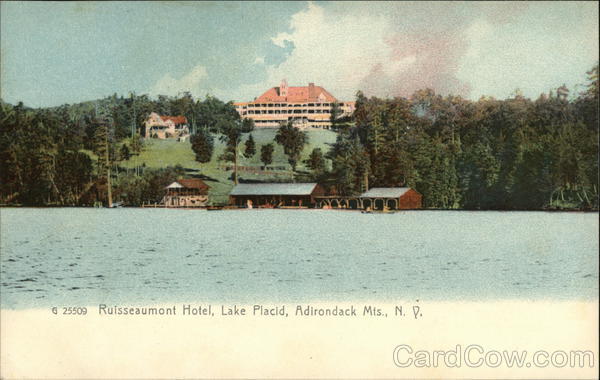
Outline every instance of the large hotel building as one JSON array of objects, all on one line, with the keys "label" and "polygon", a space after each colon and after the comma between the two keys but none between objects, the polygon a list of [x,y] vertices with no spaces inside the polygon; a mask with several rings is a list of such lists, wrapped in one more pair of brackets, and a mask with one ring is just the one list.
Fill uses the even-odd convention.
[{"label": "large hotel building", "polygon": [[269,128],[278,128],[281,123],[293,122],[295,126],[302,128],[320,128],[329,129],[331,125],[331,116],[333,105],[337,103],[341,111],[339,118],[351,115],[354,111],[355,102],[346,102],[337,100],[334,96],[322,87],[310,83],[306,86],[296,87],[288,87],[287,81],[283,80],[279,87],[274,87],[268,90],[253,101],[234,103],[236,109],[242,118],[253,119],[256,127]]}]

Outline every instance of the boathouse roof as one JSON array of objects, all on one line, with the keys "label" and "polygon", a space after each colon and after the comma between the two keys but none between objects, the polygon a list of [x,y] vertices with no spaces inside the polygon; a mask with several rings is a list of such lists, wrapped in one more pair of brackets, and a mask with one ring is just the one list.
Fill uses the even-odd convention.
[{"label": "boathouse roof", "polygon": [[411,189],[407,187],[377,187],[371,189],[364,193],[359,196],[362,198],[398,198],[405,194],[405,193]]},{"label": "boathouse roof", "polygon": [[243,183],[235,186],[229,195],[239,196],[256,195],[256,196],[263,195],[311,195],[317,186],[317,183],[263,183],[257,184]]},{"label": "boathouse roof", "polygon": [[168,186],[164,188],[167,189],[182,188],[185,186],[183,186],[177,182],[173,182]]},{"label": "boathouse roof", "polygon": [[191,178],[187,179],[181,179],[172,183],[164,189],[173,189],[180,188],[197,189],[204,190],[209,188],[211,187],[206,184],[200,179],[194,178]]}]

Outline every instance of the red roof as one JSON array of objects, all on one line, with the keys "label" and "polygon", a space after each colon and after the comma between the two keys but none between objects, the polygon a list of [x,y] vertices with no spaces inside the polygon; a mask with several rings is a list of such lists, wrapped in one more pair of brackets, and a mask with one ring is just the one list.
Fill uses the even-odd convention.
[{"label": "red roof", "polygon": [[160,118],[165,122],[169,120],[174,121],[172,122],[176,125],[183,124],[187,124],[187,118],[184,116],[162,116],[161,114]]},{"label": "red roof", "polygon": [[290,102],[294,103],[309,102],[319,102],[318,98],[320,94],[324,94],[325,102],[337,102],[336,98],[321,86],[308,85],[310,86],[292,87],[287,87],[287,96],[281,96],[280,87],[274,87],[268,90],[256,99],[253,103],[268,102]]},{"label": "red roof", "polygon": [[209,188],[211,186],[206,185],[201,179],[191,178],[189,179],[181,179],[177,181],[180,184],[186,188],[195,189],[205,190]]}]

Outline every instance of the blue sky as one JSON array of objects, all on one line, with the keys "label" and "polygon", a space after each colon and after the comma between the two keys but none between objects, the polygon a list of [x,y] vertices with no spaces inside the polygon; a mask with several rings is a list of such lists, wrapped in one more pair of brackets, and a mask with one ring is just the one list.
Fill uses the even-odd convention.
[{"label": "blue sky", "polygon": [[453,93],[476,99],[483,95],[506,98],[518,88],[531,98],[565,83],[572,89],[585,81],[585,73],[598,61],[598,4],[594,2],[532,2],[528,3],[382,2],[175,2],[1,2],[1,93],[4,100],[12,103],[20,101],[32,106],[51,106],[88,100],[112,94],[142,93],[175,95],[185,90],[198,97],[213,94],[225,100],[250,100],[285,77],[291,85],[306,85],[309,81],[324,86],[340,99],[352,99],[359,88],[369,95],[386,96],[408,96],[416,89],[430,87],[442,94]]}]

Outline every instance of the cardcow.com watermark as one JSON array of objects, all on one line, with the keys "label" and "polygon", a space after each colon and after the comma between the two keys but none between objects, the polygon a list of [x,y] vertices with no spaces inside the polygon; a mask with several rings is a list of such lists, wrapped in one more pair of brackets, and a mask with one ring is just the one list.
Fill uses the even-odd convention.
[{"label": "cardcow.com watermark", "polygon": [[403,344],[395,347],[393,354],[393,360],[396,367],[406,368],[410,367],[419,368],[435,368],[443,366],[450,368],[459,368],[463,367],[476,368],[482,367],[497,368],[502,366],[509,368],[544,368],[548,367],[561,368],[593,368],[595,364],[594,352],[588,350],[554,351],[546,351],[542,350],[536,351],[531,355],[529,351],[505,350],[501,351],[484,349],[481,345],[472,344],[467,346],[456,345],[454,349],[446,351],[442,350],[414,350],[411,346]]}]

